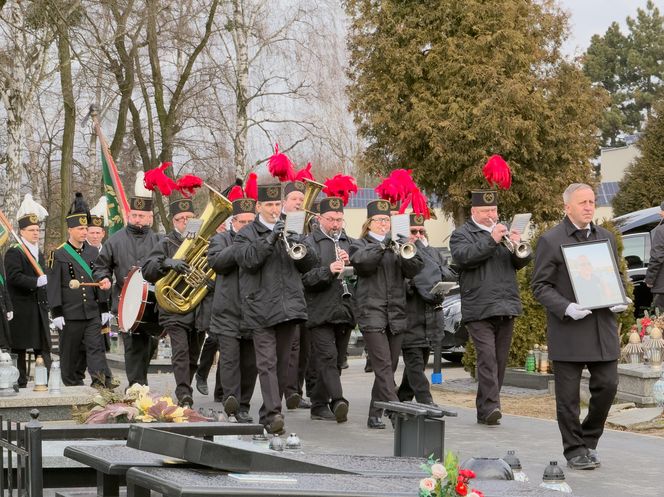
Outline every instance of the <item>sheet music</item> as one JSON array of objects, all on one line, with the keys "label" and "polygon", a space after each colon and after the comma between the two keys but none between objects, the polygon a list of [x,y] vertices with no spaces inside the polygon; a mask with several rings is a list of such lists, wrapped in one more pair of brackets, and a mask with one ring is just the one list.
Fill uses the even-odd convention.
[{"label": "sheet music", "polygon": [[184,239],[194,239],[202,226],[203,220],[199,218],[193,218],[188,220],[183,235]]},{"label": "sheet music", "polygon": [[408,239],[410,235],[410,214],[391,215],[391,236],[393,240],[398,240],[400,234]]},{"label": "sheet music", "polygon": [[532,214],[530,213],[515,214],[510,223],[510,231],[514,230],[518,231],[522,238],[527,234],[527,229],[529,225]]},{"label": "sheet music", "polygon": [[285,223],[285,233],[294,232],[298,234],[303,234],[306,215],[306,211],[296,211],[287,213]]}]

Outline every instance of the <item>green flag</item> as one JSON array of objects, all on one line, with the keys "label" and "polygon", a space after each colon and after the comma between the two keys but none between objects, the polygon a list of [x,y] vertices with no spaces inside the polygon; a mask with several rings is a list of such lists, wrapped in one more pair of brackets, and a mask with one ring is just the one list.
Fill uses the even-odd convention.
[{"label": "green flag", "polygon": [[103,152],[101,155],[104,189],[105,195],[107,200],[108,216],[109,221],[108,232],[110,236],[117,231],[124,227],[123,218],[121,214],[115,189],[113,185],[112,177],[108,163]]}]

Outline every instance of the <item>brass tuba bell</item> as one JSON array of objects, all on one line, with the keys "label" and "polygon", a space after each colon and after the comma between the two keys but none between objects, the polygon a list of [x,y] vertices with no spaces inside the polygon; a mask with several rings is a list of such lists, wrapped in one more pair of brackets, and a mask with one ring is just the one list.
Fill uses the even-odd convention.
[{"label": "brass tuba bell", "polygon": [[314,212],[311,209],[315,201],[319,194],[325,186],[325,185],[310,179],[304,179],[305,186],[304,199],[302,206],[302,210],[306,212],[304,227],[304,232],[308,233],[311,219],[318,214]]}]

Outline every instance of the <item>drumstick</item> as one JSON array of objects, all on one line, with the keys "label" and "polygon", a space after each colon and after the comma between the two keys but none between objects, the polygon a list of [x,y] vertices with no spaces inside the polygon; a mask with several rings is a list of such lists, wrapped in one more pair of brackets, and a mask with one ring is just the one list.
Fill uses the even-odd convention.
[{"label": "drumstick", "polygon": [[83,283],[77,280],[74,279],[69,281],[69,288],[72,289],[77,289],[82,286],[99,287],[101,283],[97,282]]}]

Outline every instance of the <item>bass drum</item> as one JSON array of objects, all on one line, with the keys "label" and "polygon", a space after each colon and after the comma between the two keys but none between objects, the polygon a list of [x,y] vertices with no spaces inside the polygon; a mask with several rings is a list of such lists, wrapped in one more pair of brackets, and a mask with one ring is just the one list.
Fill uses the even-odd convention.
[{"label": "bass drum", "polygon": [[126,278],[120,295],[118,309],[118,324],[120,331],[128,333],[145,333],[156,336],[160,335],[162,330],[158,323],[158,313],[156,305],[156,299],[153,286],[144,279],[140,267],[133,267],[129,272]]}]

